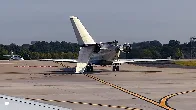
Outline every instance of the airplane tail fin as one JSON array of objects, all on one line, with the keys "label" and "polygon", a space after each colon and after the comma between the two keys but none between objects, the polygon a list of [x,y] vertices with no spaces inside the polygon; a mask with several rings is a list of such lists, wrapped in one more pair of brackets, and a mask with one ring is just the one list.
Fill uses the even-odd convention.
[{"label": "airplane tail fin", "polygon": [[95,42],[89,34],[83,25],[78,18],[74,16],[70,16],[70,20],[72,24],[76,37],[79,45],[95,44],[97,44]]}]

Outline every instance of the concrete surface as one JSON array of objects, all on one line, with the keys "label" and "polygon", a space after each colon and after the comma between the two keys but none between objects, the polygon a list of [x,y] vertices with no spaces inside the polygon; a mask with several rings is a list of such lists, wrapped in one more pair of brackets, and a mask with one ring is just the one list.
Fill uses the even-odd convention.
[{"label": "concrete surface", "polygon": [[[132,108],[137,108],[147,110],[165,110],[162,108],[157,106],[116,89],[109,86],[101,83],[81,74],[69,74],[63,75],[59,72],[62,67],[60,65],[50,61],[0,61],[0,94],[4,94],[14,96],[25,98],[27,97],[35,99],[37,98],[41,99],[42,98],[50,100],[54,100],[82,102],[100,104],[115,105],[124,106]],[[159,100],[165,96],[175,93],[187,91],[196,89],[196,69],[166,68],[148,67],[142,66],[138,66],[125,64],[120,67],[121,71],[119,72],[112,72],[110,67],[97,67],[94,69],[98,72],[94,72],[92,75],[101,79],[117,85],[139,94],[156,101],[159,102]],[[175,96],[168,99],[168,104],[169,106],[178,110],[195,110],[196,106],[196,93],[188,93],[184,94]],[[60,102],[44,102],[46,103],[60,106],[70,108],[74,110],[115,110],[119,110],[119,108],[113,108],[79,104],[75,104]],[[32,67],[18,68],[13,66],[60,66],[55,68],[36,68]],[[72,67],[76,66],[74,64],[63,63]]]}]

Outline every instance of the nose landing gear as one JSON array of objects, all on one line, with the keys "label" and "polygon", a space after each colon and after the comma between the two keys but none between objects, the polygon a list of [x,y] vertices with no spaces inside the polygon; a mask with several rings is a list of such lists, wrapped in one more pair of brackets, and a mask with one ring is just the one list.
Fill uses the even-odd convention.
[{"label": "nose landing gear", "polygon": [[90,64],[89,63],[86,67],[86,72],[93,72],[93,66]]},{"label": "nose landing gear", "polygon": [[115,71],[119,71],[119,65],[118,64],[114,64],[113,67],[113,69],[111,70]]}]

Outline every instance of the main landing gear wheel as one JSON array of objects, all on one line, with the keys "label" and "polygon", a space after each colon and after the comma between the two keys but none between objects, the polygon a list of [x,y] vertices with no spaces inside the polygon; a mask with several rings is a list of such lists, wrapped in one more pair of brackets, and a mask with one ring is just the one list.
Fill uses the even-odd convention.
[{"label": "main landing gear wheel", "polygon": [[119,66],[118,65],[114,65],[113,67],[113,71],[119,71]]},{"label": "main landing gear wheel", "polygon": [[93,72],[93,66],[89,64],[89,65],[86,66],[86,72]]}]

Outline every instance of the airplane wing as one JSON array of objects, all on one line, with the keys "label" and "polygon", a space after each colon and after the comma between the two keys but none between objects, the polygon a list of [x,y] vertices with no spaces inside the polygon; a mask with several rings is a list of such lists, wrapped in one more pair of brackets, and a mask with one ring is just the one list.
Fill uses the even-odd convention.
[{"label": "airplane wing", "polygon": [[77,63],[77,59],[39,59],[39,61],[49,61],[60,62],[64,62]]},{"label": "airplane wing", "polygon": [[122,63],[127,63],[140,62],[153,62],[157,60],[154,59],[119,59],[113,62],[115,65],[115,63],[119,63],[124,64]]},{"label": "airplane wing", "polygon": [[39,59],[39,61],[53,61],[53,59]]},{"label": "airplane wing", "polygon": [[77,59],[53,59],[54,62],[64,62],[77,63],[78,62]]},{"label": "airplane wing", "polygon": [[117,59],[119,60],[116,60],[112,63],[116,64],[114,63],[122,63],[120,64],[127,63],[140,62],[150,62],[163,61],[171,61],[171,59]]},{"label": "airplane wing", "polygon": [[66,108],[60,107],[52,105],[42,103],[28,100],[20,98],[13,97],[4,95],[0,95],[0,110],[49,110],[53,109],[58,110],[72,110],[68,108]]},{"label": "airplane wing", "polygon": [[169,58],[167,59],[156,59],[156,61],[173,61],[173,59]]},{"label": "airplane wing", "polygon": [[93,52],[94,48],[94,46],[90,46],[86,47],[82,47],[79,52],[79,55],[76,69],[76,73],[83,73],[89,61],[90,57]]}]

